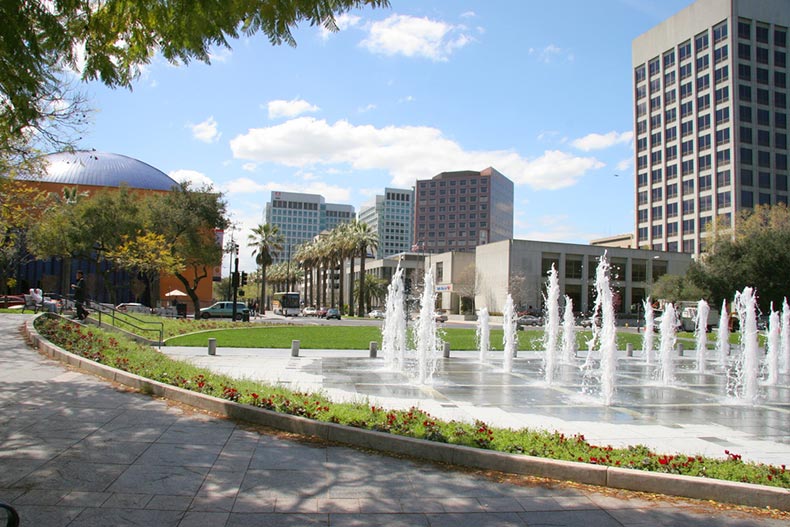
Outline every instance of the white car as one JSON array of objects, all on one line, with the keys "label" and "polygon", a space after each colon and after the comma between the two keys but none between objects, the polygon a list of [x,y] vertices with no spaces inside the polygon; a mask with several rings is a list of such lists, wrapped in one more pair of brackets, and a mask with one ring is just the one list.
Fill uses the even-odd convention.
[{"label": "white car", "polygon": [[385,314],[383,310],[375,309],[368,313],[368,317],[371,318],[377,319],[381,319],[385,318]]},{"label": "white car", "polygon": [[317,309],[314,307],[308,307],[310,306],[303,308],[302,312],[302,316],[316,316],[317,314]]}]

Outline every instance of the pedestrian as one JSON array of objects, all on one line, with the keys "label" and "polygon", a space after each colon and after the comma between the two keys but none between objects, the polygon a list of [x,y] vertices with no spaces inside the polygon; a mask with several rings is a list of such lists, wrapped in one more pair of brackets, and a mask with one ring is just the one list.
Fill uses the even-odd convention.
[{"label": "pedestrian", "polygon": [[71,285],[71,287],[74,291],[74,296],[76,311],[76,319],[83,320],[87,319],[88,313],[84,306],[86,296],[84,274],[82,270],[78,270],[76,274],[76,283]]}]

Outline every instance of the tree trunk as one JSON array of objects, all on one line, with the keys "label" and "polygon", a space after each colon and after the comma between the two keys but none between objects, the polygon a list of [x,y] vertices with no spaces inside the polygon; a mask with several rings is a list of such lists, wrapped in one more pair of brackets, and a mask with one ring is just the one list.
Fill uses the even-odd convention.
[{"label": "tree trunk", "polygon": [[354,263],[354,258],[353,253],[350,255],[349,288],[349,315],[353,316],[354,312],[354,294],[353,290],[354,278],[354,269],[353,271]]},{"label": "tree trunk", "polygon": [[359,292],[359,297],[358,316],[363,318],[364,314],[365,286],[365,271],[366,251],[366,247],[363,247],[360,253],[360,269]]}]

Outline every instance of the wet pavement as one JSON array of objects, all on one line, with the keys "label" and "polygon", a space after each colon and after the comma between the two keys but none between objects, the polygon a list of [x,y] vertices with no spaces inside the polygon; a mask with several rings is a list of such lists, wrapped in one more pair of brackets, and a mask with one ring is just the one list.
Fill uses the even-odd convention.
[{"label": "wet pavement", "polygon": [[[520,477],[505,478],[412,460],[386,456],[253,428],[123,389],[40,356],[26,345],[17,328],[29,315],[1,315],[0,326],[3,343],[0,353],[0,501],[11,503],[20,513],[23,526],[302,526],[533,526],[537,525],[603,527],[642,526],[790,526],[790,517],[747,509],[722,508],[710,503],[555,483]],[[355,371],[341,372],[345,359],[301,358],[270,362],[299,382],[320,377],[356,379]],[[438,388],[403,387],[413,393],[426,393]],[[217,360],[231,356],[220,349]],[[302,373],[308,362],[314,371]]]},{"label": "wet pavement", "polygon": [[704,374],[697,373],[696,359],[686,356],[675,360],[675,382],[667,387],[657,380],[657,365],[647,365],[640,357],[619,356],[613,405],[605,406],[598,395],[597,380],[588,380],[580,367],[584,361],[580,357],[575,364],[561,365],[551,385],[545,383],[541,358],[534,352],[519,352],[510,373],[503,372],[501,354],[493,352],[481,364],[478,352],[452,351],[450,358],[440,358],[431,384],[418,385],[406,374],[390,370],[381,358],[370,359],[368,351],[300,350],[300,357],[291,357],[290,350],[218,348],[216,356],[208,356],[206,348],[163,347],[163,353],[236,377],[244,377],[283,384],[299,390],[326,392],[336,399],[368,401],[389,408],[419,407],[437,417],[469,421],[480,420],[492,425],[516,428],[530,427],[561,431],[567,435],[582,433],[592,443],[619,446],[642,444],[662,453],[682,453],[726,457],[725,450],[742,455],[744,459],[778,465],[790,463],[790,375],[780,375],[776,386],[760,386],[760,397],[755,405],[727,396],[727,373],[711,360]]}]

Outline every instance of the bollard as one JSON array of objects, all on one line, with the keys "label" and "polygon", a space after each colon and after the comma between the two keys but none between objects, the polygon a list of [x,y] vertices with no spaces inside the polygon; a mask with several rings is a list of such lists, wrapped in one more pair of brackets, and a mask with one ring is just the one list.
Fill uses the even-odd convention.
[{"label": "bollard", "polygon": [[683,357],[684,355],[684,347],[682,343],[678,343],[677,346],[677,350],[678,356]]},{"label": "bollard", "polygon": [[294,357],[298,357],[299,355],[300,344],[300,340],[292,340],[291,351],[291,356]]},{"label": "bollard", "polygon": [[443,354],[444,358],[450,358],[450,343],[448,342],[444,342],[443,345]]},{"label": "bollard", "polygon": [[208,341],[208,355],[216,355],[216,339],[214,338],[209,338]]},{"label": "bollard", "polygon": [[377,353],[378,345],[377,341],[370,341],[369,346],[369,357],[371,358],[375,358],[377,357]]},{"label": "bollard", "polygon": [[627,357],[633,357],[634,353],[634,348],[632,343],[627,343],[626,345],[626,349]]}]

